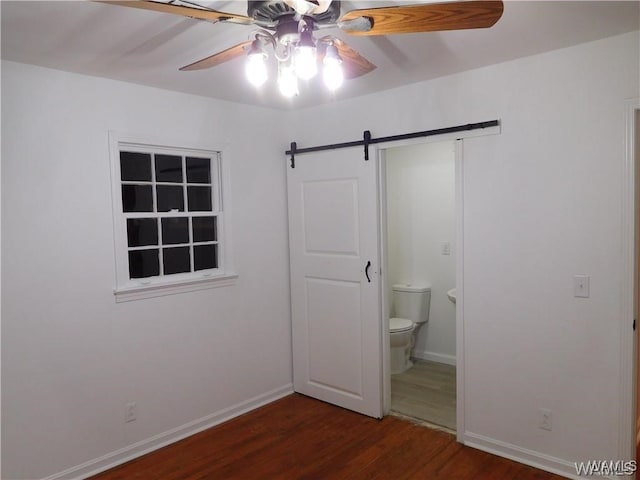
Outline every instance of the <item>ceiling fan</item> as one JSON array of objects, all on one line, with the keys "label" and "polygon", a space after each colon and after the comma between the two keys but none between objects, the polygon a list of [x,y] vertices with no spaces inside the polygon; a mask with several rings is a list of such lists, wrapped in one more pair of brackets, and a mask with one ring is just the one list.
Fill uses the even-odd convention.
[{"label": "ceiling fan", "polygon": [[492,27],[502,16],[504,2],[493,0],[469,0],[382,7],[352,10],[341,15],[340,0],[247,0],[247,15],[222,12],[184,0],[163,2],[152,0],[97,0],[106,3],[178,15],[216,23],[220,22],[254,27],[248,40],[183,67],[181,71],[199,70],[213,67],[246,54],[245,71],[250,82],[258,87],[268,79],[267,51],[271,50],[278,64],[278,85],[282,94],[288,97],[298,95],[298,79],[308,80],[317,74],[319,62],[323,64],[323,75],[326,86],[331,90],[339,88],[345,78],[350,79],[365,75],[377,67],[338,37],[327,35],[316,39],[313,34],[320,29],[337,28],[350,35],[381,35],[484,28]]}]

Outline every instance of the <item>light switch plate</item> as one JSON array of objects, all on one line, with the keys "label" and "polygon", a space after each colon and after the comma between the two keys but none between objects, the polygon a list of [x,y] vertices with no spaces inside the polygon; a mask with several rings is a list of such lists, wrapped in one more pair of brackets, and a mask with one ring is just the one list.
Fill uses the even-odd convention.
[{"label": "light switch plate", "polygon": [[573,278],[574,282],[573,285],[574,293],[574,297],[584,298],[588,298],[590,295],[590,277],[587,275],[575,275]]}]

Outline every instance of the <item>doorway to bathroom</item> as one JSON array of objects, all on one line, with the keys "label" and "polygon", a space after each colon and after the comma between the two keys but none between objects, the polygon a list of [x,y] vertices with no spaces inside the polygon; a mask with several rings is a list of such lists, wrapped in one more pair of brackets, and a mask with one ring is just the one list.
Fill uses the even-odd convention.
[{"label": "doorway to bathroom", "polygon": [[386,233],[383,243],[386,267],[383,271],[387,314],[390,319],[402,316],[398,311],[398,295],[406,291],[405,286],[420,292],[428,290],[427,317],[419,320],[411,319],[415,326],[408,348],[408,360],[394,350],[402,349],[395,340],[395,323],[390,322],[391,349],[390,356],[390,410],[392,414],[403,416],[452,431],[456,429],[456,191],[456,139],[388,148],[382,156],[383,182],[383,229]]}]

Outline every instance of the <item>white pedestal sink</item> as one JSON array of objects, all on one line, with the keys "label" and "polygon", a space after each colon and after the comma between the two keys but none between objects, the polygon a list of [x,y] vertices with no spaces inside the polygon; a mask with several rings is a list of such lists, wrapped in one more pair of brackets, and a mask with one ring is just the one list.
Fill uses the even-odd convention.
[{"label": "white pedestal sink", "polygon": [[447,291],[447,296],[450,301],[454,304],[456,304],[456,288],[454,288]]}]

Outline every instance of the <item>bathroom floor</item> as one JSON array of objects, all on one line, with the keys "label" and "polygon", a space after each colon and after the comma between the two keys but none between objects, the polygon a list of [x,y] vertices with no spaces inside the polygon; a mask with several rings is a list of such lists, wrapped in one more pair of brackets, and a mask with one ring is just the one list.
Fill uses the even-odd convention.
[{"label": "bathroom floor", "polygon": [[420,420],[452,430],[456,429],[456,370],[454,366],[428,361],[415,359],[413,367],[403,373],[391,376],[391,412]]}]

